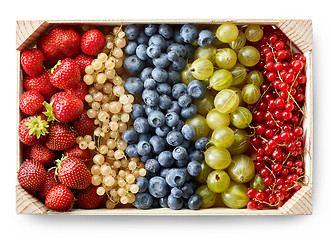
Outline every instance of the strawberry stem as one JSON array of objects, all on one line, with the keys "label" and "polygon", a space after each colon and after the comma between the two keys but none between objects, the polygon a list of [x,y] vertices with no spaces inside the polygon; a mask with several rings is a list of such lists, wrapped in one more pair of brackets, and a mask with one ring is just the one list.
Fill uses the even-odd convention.
[{"label": "strawberry stem", "polygon": [[35,116],[30,118],[25,124],[29,130],[29,135],[33,135],[37,137],[39,139],[43,134],[43,136],[48,133],[48,131],[47,129],[49,126],[47,121],[41,119],[41,116]]}]

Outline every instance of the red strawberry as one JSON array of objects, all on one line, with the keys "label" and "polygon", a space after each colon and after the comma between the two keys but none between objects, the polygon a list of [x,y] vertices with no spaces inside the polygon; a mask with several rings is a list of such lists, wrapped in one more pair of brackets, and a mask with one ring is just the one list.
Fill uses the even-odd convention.
[{"label": "red strawberry", "polygon": [[32,77],[28,76],[24,78],[23,83],[24,81],[24,86],[25,90],[35,90],[42,94],[45,100],[48,101],[51,97],[53,95],[57,92],[58,92],[59,89],[55,87],[51,84],[49,74],[48,69],[44,69],[44,70],[40,75],[36,77]]},{"label": "red strawberry", "polygon": [[57,61],[67,58],[73,58],[77,56],[81,52],[80,45],[80,41],[81,37],[79,33],[75,29],[73,26],[64,25],[60,25],[52,28],[49,32],[45,34],[38,38],[37,44],[37,48],[41,50],[45,57],[46,64],[51,65],[51,66],[57,63]]},{"label": "red strawberry", "polygon": [[84,76],[86,74],[85,71],[86,66],[91,65],[93,60],[95,59],[94,57],[86,55],[87,54],[82,54],[78,55],[78,56],[74,58],[74,60],[77,64],[79,67],[81,72],[81,76]]},{"label": "red strawberry", "polygon": [[78,66],[75,61],[69,58],[67,58],[63,60],[58,62],[51,71],[50,76],[50,81],[55,87],[63,89],[68,89],[76,87],[76,85],[80,82],[81,78],[80,70]]},{"label": "red strawberry", "polygon": [[73,157],[77,158],[83,162],[87,167],[91,161],[91,157],[89,149],[80,149],[79,145],[77,144],[75,144],[72,148],[68,149],[63,152],[63,155],[69,157]]},{"label": "red strawberry", "polygon": [[80,81],[77,85],[76,87],[65,90],[65,92],[68,92],[74,95],[79,98],[82,102],[85,102],[85,97],[88,93],[88,87],[86,83],[82,81]]},{"label": "red strawberry", "polygon": [[43,110],[43,106],[44,98],[38,91],[34,90],[30,90],[21,95],[19,104],[20,106],[21,111],[29,115],[34,115],[39,113]]},{"label": "red strawberry", "polygon": [[88,117],[87,112],[87,110],[83,110],[83,111],[79,117],[73,122],[73,127],[74,125],[75,130],[79,136],[91,135],[92,137],[94,130],[95,126],[94,124],[94,120]]},{"label": "red strawberry", "polygon": [[85,209],[93,209],[98,208],[103,201],[104,200],[104,196],[99,196],[96,191],[98,187],[99,186],[90,186],[89,188],[82,190],[78,190],[76,194],[75,195],[76,200],[75,205],[75,207]]},{"label": "red strawberry", "polygon": [[59,151],[68,149],[72,147],[76,142],[76,136],[74,132],[68,127],[65,124],[57,122],[53,122],[50,127],[49,129],[49,133],[48,135],[45,143],[48,149],[55,150]]},{"label": "red strawberry", "polygon": [[105,37],[103,34],[103,33],[96,29],[93,29],[88,31],[82,36],[81,41],[81,48],[84,53],[88,55],[97,55],[104,47],[106,43]]},{"label": "red strawberry", "polygon": [[18,181],[19,183],[24,189],[32,191],[37,191],[41,190],[43,186],[45,181],[46,171],[44,167],[40,162],[33,160],[28,160],[23,163],[18,172]]},{"label": "red strawberry", "polygon": [[44,105],[46,109],[45,115],[48,116],[48,121],[52,121],[55,119],[59,120],[59,121],[64,123],[71,122],[75,121],[80,115],[83,112],[84,106],[83,102],[78,98],[74,95],[69,92],[59,92],[54,95],[51,99],[51,103],[44,102],[43,106]]},{"label": "red strawberry", "polygon": [[55,186],[50,190],[46,196],[45,203],[46,207],[49,209],[57,211],[68,211],[73,207],[74,203],[74,197],[72,193],[69,188],[63,185],[58,185],[56,186]]},{"label": "red strawberry", "polygon": [[84,163],[77,158],[73,157],[65,157],[57,163],[58,165],[57,174],[58,172],[58,178],[61,183],[70,188],[77,189],[85,189],[90,186],[91,182],[91,179],[92,175]]},{"label": "red strawberry", "polygon": [[37,145],[31,146],[29,150],[26,152],[28,153],[26,157],[29,159],[38,161],[42,163],[45,168],[46,166],[46,168],[52,165],[52,163],[56,160],[57,156],[57,153],[54,151],[49,149],[43,144],[41,145]]},{"label": "red strawberry", "polygon": [[32,48],[34,49],[29,49],[23,52],[21,56],[21,63],[22,67],[26,73],[30,76],[35,77],[41,74],[43,70],[43,66],[44,56],[42,52],[38,49],[36,48]]},{"label": "red strawberry", "polygon": [[54,168],[50,170],[46,173],[45,181],[43,187],[38,193],[38,197],[44,201],[49,191],[54,187],[60,184],[57,179],[57,176],[55,174],[55,168]]},{"label": "red strawberry", "polygon": [[49,126],[45,116],[42,116],[41,114],[39,115],[30,116],[24,119],[20,122],[18,132],[19,130],[19,137],[21,142],[27,145],[38,145],[43,143],[47,137],[48,129]]}]

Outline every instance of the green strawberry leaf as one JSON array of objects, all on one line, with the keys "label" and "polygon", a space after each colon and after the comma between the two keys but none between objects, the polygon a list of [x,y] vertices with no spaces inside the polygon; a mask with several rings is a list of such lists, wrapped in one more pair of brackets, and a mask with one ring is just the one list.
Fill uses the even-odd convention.
[{"label": "green strawberry leaf", "polygon": [[43,103],[44,108],[45,106],[46,112],[43,112],[44,115],[48,117],[47,121],[58,121],[60,120],[56,119],[53,113],[53,108],[52,106],[54,102],[54,99],[51,103],[47,103],[45,100]]},{"label": "green strawberry leaf", "polygon": [[44,120],[41,119],[41,116],[36,116],[38,117],[33,117],[28,121],[25,124],[29,130],[29,135],[33,135],[37,137],[38,140],[42,135],[44,135],[48,133],[48,132],[47,128],[49,127],[48,122]]}]

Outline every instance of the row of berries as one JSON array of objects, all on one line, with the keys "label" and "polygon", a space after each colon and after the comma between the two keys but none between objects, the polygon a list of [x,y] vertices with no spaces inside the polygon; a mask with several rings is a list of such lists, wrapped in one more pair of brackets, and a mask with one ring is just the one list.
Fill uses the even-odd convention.
[{"label": "row of berries", "polygon": [[21,64],[23,71],[24,92],[20,97],[19,106],[24,116],[19,125],[19,138],[24,146],[24,161],[18,172],[18,182],[25,189],[36,193],[40,199],[44,200],[47,208],[59,211],[69,211],[74,205],[74,197],[76,206],[80,208],[95,208],[103,202],[103,198],[96,194],[96,187],[91,184],[91,173],[87,167],[91,156],[88,149],[81,150],[75,141],[78,136],[92,135],[94,130],[94,121],[87,116],[87,110],[84,110],[85,104],[85,96],[88,92],[88,86],[81,80],[85,73],[85,67],[91,64],[95,57],[105,46],[106,42],[104,34],[95,28],[83,34],[73,26],[60,25],[54,27],[47,33],[41,36],[37,41],[37,47],[26,50],[21,55]]},{"label": "row of berries", "polygon": [[262,73],[265,80],[260,88],[262,96],[256,104],[250,106],[253,116],[252,126],[254,129],[254,133],[250,140],[256,151],[255,168],[260,175],[262,181],[260,187],[248,188],[247,195],[250,199],[246,206],[251,209],[262,209],[267,206],[282,206],[295,192],[301,188],[305,175],[303,166],[304,142],[304,131],[302,127],[302,122],[305,116],[302,109],[304,105],[306,78],[304,70],[306,59],[304,55],[294,52],[285,35],[279,30],[267,26],[264,30],[265,34],[259,42],[259,47],[261,54],[261,60],[256,66]]}]

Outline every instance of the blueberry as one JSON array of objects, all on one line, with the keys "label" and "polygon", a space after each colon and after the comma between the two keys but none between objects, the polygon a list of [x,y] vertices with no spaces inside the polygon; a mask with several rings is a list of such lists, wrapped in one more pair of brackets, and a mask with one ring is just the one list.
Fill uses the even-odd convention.
[{"label": "blueberry", "polygon": [[166,46],[166,42],[164,38],[164,37],[159,34],[156,34],[152,36],[149,39],[148,44],[149,46],[154,45],[156,45],[160,47],[162,52],[164,50]]},{"label": "blueberry", "polygon": [[142,156],[141,155],[140,160],[142,163],[146,163],[148,159],[152,158],[154,156],[152,154],[148,154],[150,155]]},{"label": "blueberry", "polygon": [[177,161],[186,159],[188,156],[188,154],[185,148],[181,146],[177,146],[173,151],[172,154],[174,159],[177,160]]},{"label": "blueberry", "polygon": [[189,94],[185,94],[181,96],[178,99],[178,103],[180,107],[184,108],[188,107],[188,106],[192,101],[192,99],[190,95]]},{"label": "blueberry", "polygon": [[141,93],[143,89],[144,88],[143,83],[140,78],[134,77],[129,77],[125,82],[124,86],[127,91],[132,94],[135,95],[141,94]]},{"label": "blueberry", "polygon": [[189,44],[185,44],[184,46],[186,50],[186,54],[185,58],[192,58],[194,54],[195,50],[196,49],[192,46],[194,45]]},{"label": "blueberry", "polygon": [[186,119],[187,119],[191,118],[195,116],[197,112],[197,107],[193,104],[191,104],[187,107],[182,109],[180,114],[181,116],[182,117]]},{"label": "blueberry", "polygon": [[172,62],[170,66],[170,68],[171,70],[180,71],[184,70],[186,66],[186,60],[184,58],[180,57],[177,60]]},{"label": "blueberry", "polygon": [[173,157],[172,153],[169,151],[164,151],[160,153],[158,157],[158,161],[161,166],[166,168],[171,167],[174,163],[175,159]]},{"label": "blueberry", "polygon": [[134,55],[127,56],[124,60],[123,65],[124,69],[129,73],[135,75],[139,74],[144,67],[144,63],[138,56],[134,54]]},{"label": "blueberry", "polygon": [[188,124],[186,124],[182,127],[181,132],[186,140],[192,140],[195,136],[195,132],[194,128],[190,125]]},{"label": "blueberry", "polygon": [[151,208],[151,207],[153,203],[153,197],[147,192],[140,193],[140,192],[135,195],[135,202],[134,200],[133,205],[140,209],[147,209]]},{"label": "blueberry", "polygon": [[140,75],[140,78],[143,82],[147,79],[152,78],[151,71],[152,73],[153,68],[151,67],[146,67],[141,71]]},{"label": "blueberry", "polygon": [[194,150],[190,153],[189,154],[189,160],[191,161],[195,161],[202,162],[204,158],[204,157],[203,153],[199,150]]},{"label": "blueberry", "polygon": [[172,95],[175,99],[179,99],[179,97],[187,93],[187,85],[184,83],[178,83],[174,85],[172,89]]},{"label": "blueberry", "polygon": [[195,148],[198,150],[206,150],[206,146],[209,141],[209,139],[205,137],[204,137],[197,139],[195,143]]},{"label": "blueberry", "polygon": [[132,145],[128,145],[125,151],[126,151],[126,154],[130,157],[139,157],[138,150],[137,152],[136,144],[130,144]]},{"label": "blueberry", "polygon": [[206,93],[207,89],[206,87],[201,81],[197,80],[192,80],[188,85],[187,90],[189,95],[193,98],[198,99],[203,97]]},{"label": "blueberry", "polygon": [[202,199],[201,195],[197,194],[193,194],[189,199],[188,201],[188,205],[189,209],[194,210],[198,210],[201,206],[203,202],[203,197]]},{"label": "blueberry", "polygon": [[183,193],[181,189],[177,187],[175,187],[170,190],[172,191],[170,191],[172,196],[176,198],[181,198]]},{"label": "blueberry", "polygon": [[164,178],[166,178],[166,176],[170,170],[170,168],[161,168],[159,175],[160,176]]},{"label": "blueberry", "polygon": [[180,55],[179,54],[179,53],[173,50],[171,52],[170,50],[167,54],[167,57],[169,61],[173,62],[179,60]]},{"label": "blueberry", "polygon": [[167,54],[163,53],[161,53],[159,57],[155,58],[152,59],[152,61],[154,65],[154,66],[162,68],[165,68],[169,66],[170,62],[167,57]]},{"label": "blueberry", "polygon": [[191,185],[192,184],[187,183],[183,183],[185,184],[181,187],[181,189],[183,192],[183,193],[182,197],[187,199],[191,197],[194,193],[194,191]]},{"label": "blueberry", "polygon": [[172,127],[176,126],[178,123],[180,119],[178,114],[174,112],[168,112],[165,116],[165,122],[167,126]]},{"label": "blueberry", "polygon": [[162,68],[157,67],[152,70],[152,76],[155,81],[162,83],[166,82],[168,77],[168,74],[166,70]]},{"label": "blueberry", "polygon": [[187,167],[187,171],[191,176],[196,177],[200,174],[201,170],[201,164],[197,161],[192,161],[188,163]]},{"label": "blueberry", "polygon": [[148,140],[152,137],[153,133],[151,132],[146,132],[148,133],[139,134],[139,137],[138,142],[141,141],[150,141]]},{"label": "blueberry", "polygon": [[143,31],[141,31],[135,41],[139,44],[148,44],[149,37],[147,37]]},{"label": "blueberry", "polygon": [[146,89],[153,90],[155,89],[157,84],[155,80],[153,78],[149,78],[145,80],[144,84],[144,88]]},{"label": "blueberry", "polygon": [[167,81],[170,86],[172,86],[180,82],[181,80],[179,72],[174,70],[169,70],[168,73],[168,81]]},{"label": "blueberry", "polygon": [[151,144],[150,146],[149,142],[145,141],[141,141],[137,143],[136,148],[139,155],[142,156],[148,155],[151,151]]},{"label": "blueberry", "polygon": [[191,145],[191,141],[189,141],[185,139],[184,140],[181,145],[178,145],[186,149],[189,149]]},{"label": "blueberry", "polygon": [[171,128],[165,125],[158,127],[155,129],[155,134],[160,137],[166,137],[169,132],[170,132]]},{"label": "blueberry", "polygon": [[165,110],[171,107],[172,106],[172,102],[170,97],[166,95],[161,95],[160,98],[160,108],[164,110]]},{"label": "blueberry", "polygon": [[158,172],[160,169],[160,165],[156,159],[148,159],[145,164],[145,168],[146,170],[151,172],[154,173]]},{"label": "blueberry", "polygon": [[130,114],[132,119],[134,120],[135,119],[139,117],[143,117],[145,115],[145,111],[143,106],[140,104],[133,104],[132,106],[132,110]]},{"label": "blueberry", "polygon": [[122,133],[122,137],[123,141],[129,144],[132,144],[137,143],[139,136],[137,132],[133,129],[129,129],[127,130]]},{"label": "blueberry", "polygon": [[186,124],[185,123],[183,120],[179,120],[178,124],[174,127],[173,126],[173,130],[181,132],[182,127]]},{"label": "blueberry", "polygon": [[172,103],[170,107],[171,108],[168,108],[167,112],[174,112],[178,114],[180,114],[181,110],[181,109],[177,101],[172,101]]},{"label": "blueberry", "polygon": [[136,24],[131,24],[127,26],[124,31],[125,33],[126,38],[130,39],[128,40],[133,40],[137,38],[139,36],[140,32],[140,30]]},{"label": "blueberry", "polygon": [[149,24],[145,26],[144,31],[146,35],[150,37],[156,33],[157,31],[158,30],[156,25],[154,24]]},{"label": "blueberry", "polygon": [[147,116],[153,111],[161,110],[159,108],[159,106],[145,106],[145,112]]},{"label": "blueberry", "polygon": [[165,150],[166,146],[166,143],[164,139],[158,136],[155,135],[150,138],[149,142],[152,146],[152,152],[156,154],[160,154],[161,152]]},{"label": "blueberry", "polygon": [[188,158],[186,158],[182,160],[176,160],[175,162],[175,166],[179,168],[183,168],[186,167],[189,161]]},{"label": "blueberry", "polygon": [[177,131],[171,130],[173,131],[170,131],[167,135],[166,139],[167,143],[171,146],[178,146],[182,143],[184,139],[182,134],[178,131]]},{"label": "blueberry", "polygon": [[202,47],[206,47],[210,45],[213,42],[214,38],[214,34],[209,30],[206,29],[201,31],[200,32],[198,35],[197,41],[198,45]]},{"label": "blueberry", "polygon": [[146,90],[143,90],[142,94],[142,98],[144,102],[147,106],[157,106],[159,103],[159,94],[154,90],[144,89]]},{"label": "blueberry", "polygon": [[167,49],[167,53],[172,52],[170,51],[174,51],[178,53],[180,57],[184,57],[182,58],[186,57],[186,49],[184,45],[176,43],[172,43],[174,44],[169,45]]},{"label": "blueberry", "polygon": [[149,47],[148,45],[146,52],[147,56],[151,58],[155,58],[159,57],[162,51],[161,52],[161,47],[158,45],[150,45]]},{"label": "blueberry", "polygon": [[147,133],[149,130],[149,125],[148,120],[144,117],[137,117],[139,118],[135,119],[133,124],[134,128],[136,131],[137,132],[142,134],[143,133]]},{"label": "blueberry", "polygon": [[148,116],[148,121],[149,125],[155,128],[158,127],[162,126],[165,122],[166,121],[166,117],[164,115],[161,111],[152,111]]},{"label": "blueberry", "polygon": [[139,188],[139,192],[145,192],[148,188],[148,181],[146,177],[140,176],[142,177],[138,177],[135,184],[137,184]]},{"label": "blueberry", "polygon": [[133,42],[130,42],[126,45],[125,50],[124,50],[127,55],[132,55],[136,53],[136,49],[138,44],[136,42],[132,41]]},{"label": "blueberry", "polygon": [[174,168],[170,169],[166,176],[166,181],[169,186],[174,187],[179,187],[183,186],[186,180],[187,174],[183,169],[177,168]]},{"label": "blueberry", "polygon": [[136,49],[136,54],[138,58],[142,60],[146,60],[148,57],[147,52],[146,54],[147,46],[144,44],[139,44]]},{"label": "blueberry", "polygon": [[158,85],[157,83],[156,89],[158,92],[158,93],[166,95],[171,96],[172,90],[171,86],[167,83],[159,83]]},{"label": "blueberry", "polygon": [[198,35],[198,31],[196,27],[192,24],[185,24],[181,27],[180,31],[180,35],[185,43],[191,43],[195,40],[197,39]]},{"label": "blueberry", "polygon": [[168,194],[169,188],[167,184],[165,179],[159,176],[155,176],[149,180],[149,185],[148,189],[150,194],[154,197],[156,198],[160,198],[164,197]]},{"label": "blueberry", "polygon": [[165,39],[169,39],[173,37],[173,31],[172,27],[166,24],[161,24],[158,29],[158,33],[164,37]]},{"label": "blueberry", "polygon": [[164,197],[159,199],[159,203],[162,208],[168,208],[168,205],[167,201],[168,197]]},{"label": "blueberry", "polygon": [[184,43],[183,39],[180,35],[180,29],[178,28],[177,27],[174,31],[173,38],[174,42],[182,44],[183,43]]},{"label": "blueberry", "polygon": [[170,194],[168,197],[167,202],[170,209],[177,210],[181,209],[183,206],[183,199],[181,198],[177,198],[173,196]]}]

